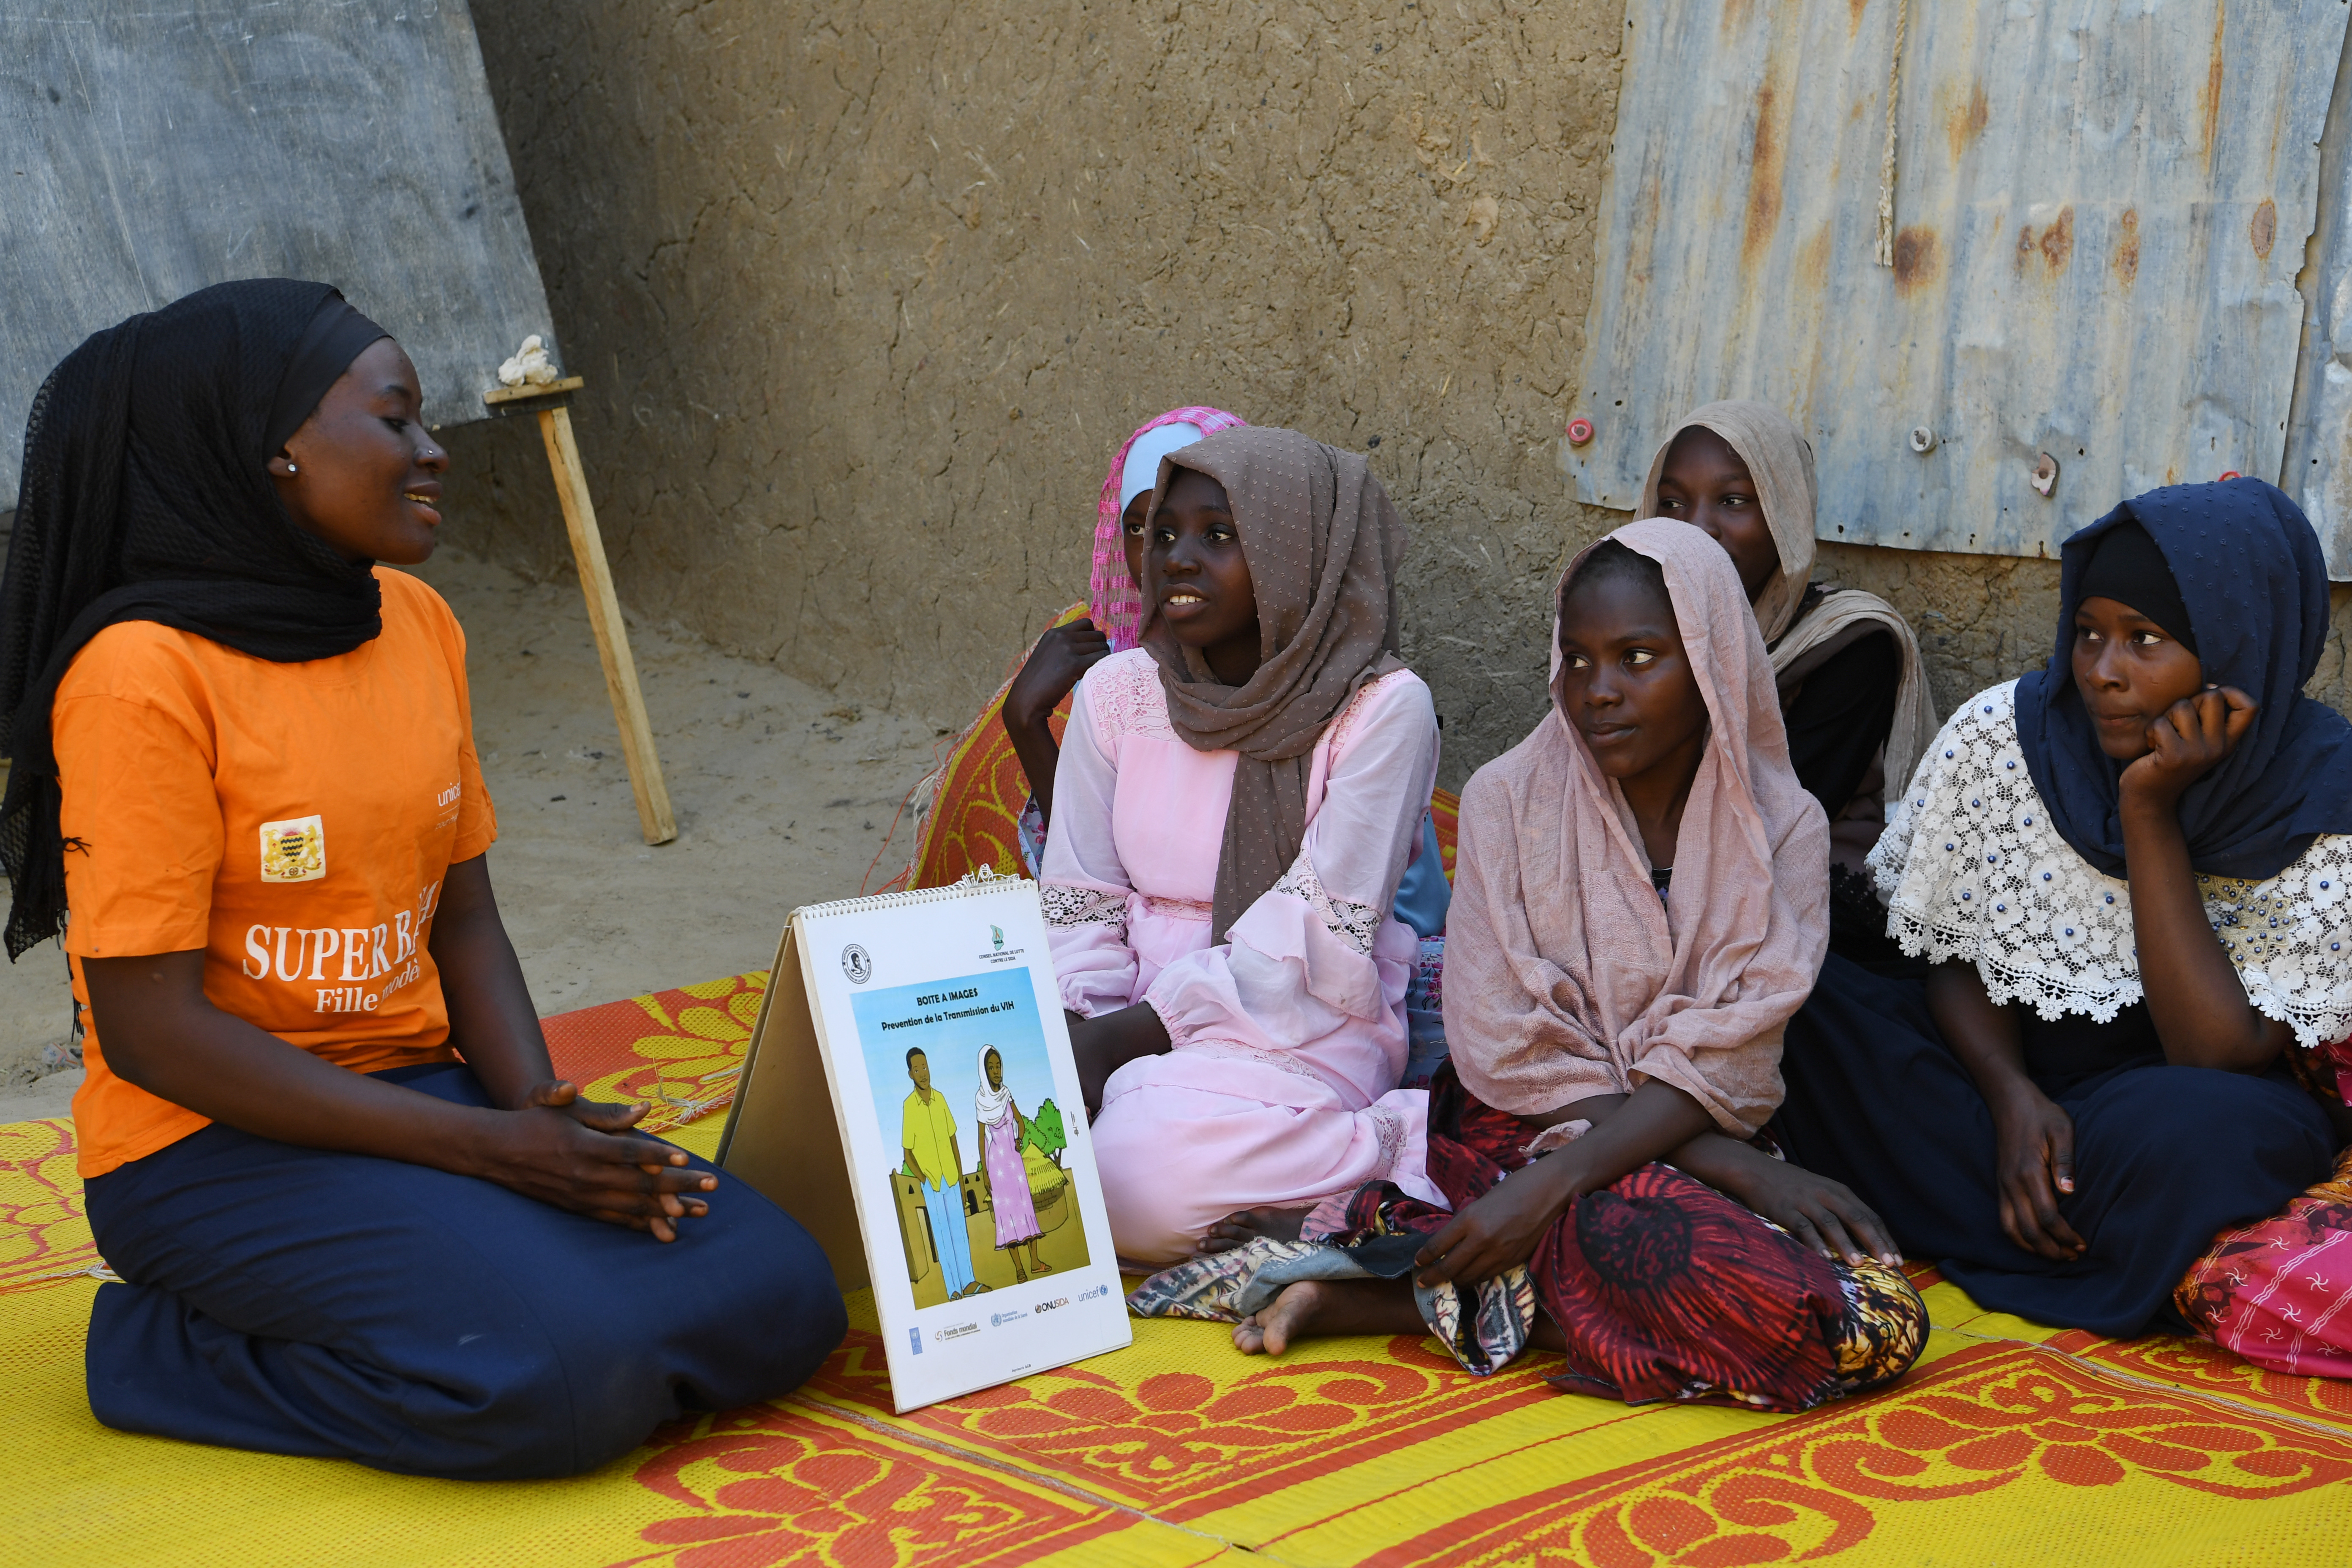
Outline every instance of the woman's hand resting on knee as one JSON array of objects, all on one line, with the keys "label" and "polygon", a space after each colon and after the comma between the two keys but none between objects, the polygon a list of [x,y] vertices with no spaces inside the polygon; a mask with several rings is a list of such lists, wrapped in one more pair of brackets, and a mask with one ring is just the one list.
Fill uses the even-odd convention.
[{"label": "woman's hand resting on knee", "polygon": [[1883,1219],[1844,1184],[1718,1133],[1707,1133],[1675,1152],[1672,1163],[1684,1172],[1718,1189],[1813,1250],[1855,1266],[1874,1258],[1890,1266],[1900,1266],[1901,1254]]},{"label": "woman's hand resting on knee", "polygon": [[690,1168],[682,1150],[631,1131],[644,1108],[583,1101],[575,1086],[556,1079],[518,963],[499,920],[484,860],[478,858],[450,866],[426,943],[439,969],[454,1046],[480,1081],[494,1109],[457,1104],[331,1063],[215,1006],[205,994],[205,951],[84,960],[83,969],[100,1050],[115,1075],[152,1094],[231,1127],[289,1144],[374,1155],[490,1180],[551,1205],[674,1240],[678,1220],[704,1215],[716,1177]]},{"label": "woman's hand resting on knee", "polygon": [[694,1194],[716,1188],[715,1177],[688,1169],[685,1152],[650,1138],[628,1134],[646,1107],[583,1100],[571,1082],[548,1079],[530,1088],[521,1107],[500,1115],[477,1146],[475,1174],[556,1206],[650,1232],[662,1241],[676,1239],[675,1220],[707,1215],[708,1204]]},{"label": "woman's hand resting on knee", "polygon": [[1996,1135],[1995,1179],[2001,1228],[2018,1247],[2053,1261],[2069,1261],[2083,1255],[2086,1244],[2058,1211],[2060,1196],[2075,1191],[2072,1163],[2074,1131],[2070,1116],[2041,1091],[2025,1070],[2017,1006],[1994,1005],[1974,964],[1948,960],[1930,970],[1926,995],[1939,1033],[1975,1081],[1990,1110]]},{"label": "woman's hand resting on knee", "polygon": [[2027,1082],[1991,1103],[1997,1140],[1996,1178],[2001,1228],[2018,1247],[2053,1261],[2070,1261],[2083,1255],[2087,1245],[2059,1213],[2059,1196],[2075,1190],[2072,1167],[2074,1128],[2068,1113]]}]

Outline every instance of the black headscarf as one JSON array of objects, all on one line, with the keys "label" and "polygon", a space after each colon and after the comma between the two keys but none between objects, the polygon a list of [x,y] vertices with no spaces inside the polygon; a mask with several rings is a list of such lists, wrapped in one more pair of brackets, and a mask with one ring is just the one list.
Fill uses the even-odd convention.
[{"label": "black headscarf", "polygon": [[2185,599],[2168,563],[2147,530],[2135,520],[2128,519],[2105,530],[2093,542],[2079,579],[2076,602],[2101,596],[2126,606],[2150,621],[2194,655],[2200,651]]},{"label": "black headscarf", "polygon": [[36,396],[27,423],[19,500],[0,592],[0,743],[13,762],[0,814],[0,857],[15,893],[5,933],[11,959],[60,931],[66,906],[57,771],[49,723],[55,690],[75,655],[103,627],[121,621],[154,621],[278,663],[345,654],[381,633],[380,595],[371,563],[351,563],[290,520],[264,466],[361,351],[386,334],[324,284],[257,279],[215,286],[92,335],[57,366]]},{"label": "black headscarf", "polygon": [[[2016,721],[2025,761],[2057,831],[2090,865],[2113,877],[2125,872],[2118,805],[2121,766],[2101,750],[2071,673],[2074,616],[2081,602],[2100,588],[2171,632],[2167,615],[2184,615],[2189,624],[2174,633],[2200,660],[2206,682],[2244,689],[2260,705],[2253,726],[2224,761],[2188,787],[2178,806],[2192,864],[2201,873],[2260,880],[2277,876],[2321,834],[2352,832],[2352,724],[2300,689],[2316,669],[2328,629],[2328,576],[2316,535],[2294,500],[2265,481],[2243,479],[2163,488],[2135,498],[2064,542],[2055,650],[2047,667],[2018,680]],[[2172,599],[2165,605],[2126,598],[2132,562],[2143,579],[2151,569],[2128,538],[2119,539],[2111,567],[2106,539],[2136,526],[2159,552]]]}]

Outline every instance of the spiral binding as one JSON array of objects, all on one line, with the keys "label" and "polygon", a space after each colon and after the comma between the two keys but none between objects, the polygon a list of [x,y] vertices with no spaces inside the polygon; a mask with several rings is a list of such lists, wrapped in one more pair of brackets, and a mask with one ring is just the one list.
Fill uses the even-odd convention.
[{"label": "spiral binding", "polygon": [[997,874],[992,866],[984,865],[947,886],[912,889],[803,906],[794,911],[794,918],[814,921],[844,914],[889,910],[1020,887],[1034,888],[1035,884],[1023,876]]}]

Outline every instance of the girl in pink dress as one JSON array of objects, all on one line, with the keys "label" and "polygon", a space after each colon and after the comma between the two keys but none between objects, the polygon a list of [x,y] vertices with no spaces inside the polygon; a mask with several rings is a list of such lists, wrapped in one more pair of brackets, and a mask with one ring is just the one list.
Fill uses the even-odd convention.
[{"label": "girl in pink dress", "polygon": [[[994,1047],[983,1047],[981,1059],[981,1084],[976,1100],[976,1117],[982,1142],[981,1163],[994,1218],[996,1248],[1007,1251],[1017,1279],[1024,1283],[1030,1275],[1050,1271],[1037,1253],[1041,1231],[1019,1146],[1027,1124],[1003,1081],[1001,1055]],[[1029,1245],[1026,1272],[1015,1249],[1024,1241]]]},{"label": "girl in pink dress", "polygon": [[1096,1160],[1120,1256],[1154,1266],[1190,1256],[1213,1224],[1256,1205],[1300,1212],[1372,1180],[1436,1197],[1423,1172],[1426,1095],[1396,1089],[1408,1053],[1402,1002],[1419,942],[1391,912],[1400,876],[1417,852],[1439,741],[1429,690],[1395,656],[1394,574],[1406,544],[1401,520],[1363,459],[1291,431],[1248,426],[1214,434],[1162,458],[1149,512],[1141,647],[1105,658],[1081,681],[1058,763],[1054,815],[1041,876],[1053,954],[1093,1121]]}]

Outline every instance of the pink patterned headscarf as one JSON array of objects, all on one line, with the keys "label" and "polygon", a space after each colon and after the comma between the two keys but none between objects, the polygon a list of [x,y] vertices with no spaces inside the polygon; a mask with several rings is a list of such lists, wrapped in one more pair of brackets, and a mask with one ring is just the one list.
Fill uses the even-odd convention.
[{"label": "pink patterned headscarf", "polygon": [[1591,547],[1570,561],[1555,592],[1550,711],[1524,742],[1478,771],[1462,794],[1456,881],[1449,913],[1442,1002],[1454,1065],[1465,1088],[1494,1109],[1529,1116],[1599,1093],[1630,1093],[1644,1077],[1681,1088],[1727,1132],[1750,1137],[1780,1104],[1782,1031],[1816,982],[1828,943],[1828,822],[1792,770],[1770,662],[1730,556],[1694,525],[1652,518],[1630,523],[1608,536],[1658,564],[1711,725],[1674,847],[1671,892],[1662,900],[1620,787],[1601,772],[1562,700],[1559,604]]},{"label": "pink patterned headscarf", "polygon": [[1128,574],[1119,501],[1121,480],[1129,452],[1135,440],[1150,431],[1171,424],[1188,423],[1199,426],[1204,437],[1247,424],[1237,416],[1213,407],[1190,406],[1172,409],[1144,423],[1121,445],[1112,461],[1100,495],[1089,586],[1090,619],[1107,637],[1113,653],[1137,646],[1141,607],[1138,587]]}]

